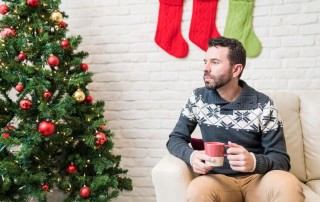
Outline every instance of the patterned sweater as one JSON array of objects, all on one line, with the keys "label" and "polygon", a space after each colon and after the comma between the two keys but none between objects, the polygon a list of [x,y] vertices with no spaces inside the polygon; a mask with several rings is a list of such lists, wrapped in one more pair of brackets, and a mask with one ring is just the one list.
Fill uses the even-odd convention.
[{"label": "patterned sweater", "polygon": [[[168,140],[167,147],[170,153],[180,158],[190,165],[190,156],[194,151],[189,145],[191,139],[191,135],[198,124],[200,128],[204,142],[215,141],[227,143],[229,141],[233,142],[242,146],[255,155],[256,161],[256,167],[253,173],[263,174],[271,170],[284,170],[288,171],[290,168],[290,158],[286,151],[286,146],[283,131],[282,123],[278,112],[274,106],[272,100],[266,95],[255,90],[246,84],[244,81],[240,80],[238,85],[242,86],[242,91],[239,97],[233,102],[228,102],[221,98],[216,90],[209,90],[204,87],[195,89],[191,94],[187,102],[181,112],[180,117]],[[217,174],[223,174],[231,176],[237,176],[246,175],[252,173],[242,173],[231,169],[227,159],[225,157],[223,166],[215,168],[208,173]]]}]

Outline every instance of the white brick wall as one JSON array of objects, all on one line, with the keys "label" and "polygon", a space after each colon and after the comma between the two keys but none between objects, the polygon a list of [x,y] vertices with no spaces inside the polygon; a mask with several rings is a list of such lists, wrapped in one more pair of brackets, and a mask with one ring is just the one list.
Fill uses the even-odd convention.
[{"label": "white brick wall", "polygon": [[[122,202],[151,202],[156,201],[151,178],[151,171],[153,167],[166,152],[165,145],[168,135],[174,126],[179,115],[180,110],[190,91],[194,88],[202,85],[202,68],[204,52],[187,39],[192,11],[192,0],[185,0],[184,4],[182,28],[184,37],[189,45],[189,56],[183,59],[178,59],[171,56],[158,47],[153,41],[157,21],[159,4],[157,0],[114,0],[110,1],[94,0],[64,0],[60,8],[70,16],[67,21],[70,35],[80,35],[84,38],[79,50],[88,51],[90,55],[86,60],[91,71],[95,72],[94,81],[89,87],[95,100],[101,99],[106,102],[105,115],[109,126],[115,133],[115,153],[122,155],[122,166],[129,169],[129,174],[133,181],[134,188],[132,192],[124,193],[115,201]],[[254,14],[254,29],[263,46],[262,53],[256,58],[249,58],[242,78],[258,90],[287,90],[291,91],[320,90],[320,0],[256,0]],[[222,35],[228,10],[228,1],[220,0],[218,5],[217,26],[219,31]]]}]

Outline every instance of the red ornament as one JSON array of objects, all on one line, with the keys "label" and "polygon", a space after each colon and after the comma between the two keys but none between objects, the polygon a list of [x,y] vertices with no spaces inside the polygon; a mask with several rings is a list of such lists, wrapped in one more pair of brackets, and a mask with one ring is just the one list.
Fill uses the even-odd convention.
[{"label": "red ornament", "polygon": [[23,52],[22,52],[18,54],[18,60],[21,61],[25,60],[26,58],[26,54]]},{"label": "red ornament", "polygon": [[108,140],[107,139],[104,133],[100,132],[97,132],[96,135],[96,145],[98,146],[102,146],[100,145],[106,144],[104,143]]},{"label": "red ornament", "polygon": [[6,27],[7,28],[4,28],[1,32],[1,37],[3,38],[10,35],[15,36],[16,34],[14,29]]},{"label": "red ornament", "polygon": [[10,137],[10,133],[3,133],[2,136],[3,138],[8,139]]},{"label": "red ornament", "polygon": [[50,99],[52,96],[51,91],[50,93],[47,89],[43,94],[43,97],[47,99]]},{"label": "red ornament", "polygon": [[88,65],[86,63],[82,63],[81,65],[81,69],[84,71],[87,71],[88,69]]},{"label": "red ornament", "polygon": [[59,65],[59,61],[58,57],[57,57],[53,55],[49,57],[47,61],[50,66],[53,67],[58,66]]},{"label": "red ornament", "polygon": [[67,24],[63,21],[62,21],[59,23],[59,27],[65,29],[67,26]]},{"label": "red ornament", "polygon": [[38,132],[42,134],[42,135],[46,137],[50,136],[54,133],[55,129],[55,125],[50,121],[44,121],[40,123],[38,127]]},{"label": "red ornament", "polygon": [[17,129],[15,127],[11,125],[7,125],[7,126],[3,128],[6,132],[2,134],[2,137],[7,139],[7,138],[11,137],[10,136],[9,130],[10,131]]},{"label": "red ornament", "polygon": [[90,196],[91,192],[89,187],[84,186],[84,187],[81,188],[79,192],[80,196],[83,198],[88,198]]},{"label": "red ornament", "polygon": [[43,186],[42,184],[42,189],[46,191],[49,191],[49,185],[48,184],[44,184]]},{"label": "red ornament", "polygon": [[68,40],[62,40],[61,43],[61,47],[65,49],[66,49],[70,48],[70,44]]},{"label": "red ornament", "polygon": [[9,7],[5,4],[1,4],[3,5],[0,5],[0,14],[4,15],[9,11]]},{"label": "red ornament", "polygon": [[93,100],[92,95],[91,97],[90,95],[86,97],[84,101],[86,103],[84,104],[88,104],[92,103]]},{"label": "red ornament", "polygon": [[32,104],[33,103],[29,100],[27,99],[23,99],[19,102],[21,103],[19,104],[21,109],[25,110],[29,110],[31,108]]},{"label": "red ornament", "polygon": [[39,5],[39,1],[37,0],[27,0],[27,5],[33,7],[37,7]]},{"label": "red ornament", "polygon": [[105,125],[100,125],[99,128],[101,130],[105,130]]},{"label": "red ornament", "polygon": [[18,83],[15,88],[18,92],[22,92],[24,89],[24,85],[22,83]]},{"label": "red ornament", "polygon": [[69,174],[78,172],[77,171],[77,167],[73,164],[72,164],[68,166],[66,170],[66,172]]}]

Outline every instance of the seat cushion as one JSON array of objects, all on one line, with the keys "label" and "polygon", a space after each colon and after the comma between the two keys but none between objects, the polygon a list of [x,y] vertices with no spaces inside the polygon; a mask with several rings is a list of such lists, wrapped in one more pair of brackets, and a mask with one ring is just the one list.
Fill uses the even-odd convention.
[{"label": "seat cushion", "polygon": [[320,200],[320,195],[319,195],[313,191],[310,187],[305,184],[301,183],[303,190],[303,192],[305,196],[305,202],[319,202]]},{"label": "seat cushion", "polygon": [[315,192],[320,195],[320,180],[311,180],[313,181],[309,181],[305,184],[308,186]]}]

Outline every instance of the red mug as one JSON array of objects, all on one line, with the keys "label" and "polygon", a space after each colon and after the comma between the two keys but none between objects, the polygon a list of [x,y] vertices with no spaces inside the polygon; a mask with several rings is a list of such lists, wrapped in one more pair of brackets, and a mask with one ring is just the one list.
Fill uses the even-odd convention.
[{"label": "red mug", "polygon": [[209,156],[214,158],[214,162],[208,161],[205,162],[207,165],[216,167],[221,166],[223,166],[224,160],[225,155],[226,157],[225,148],[226,147],[230,146],[225,144],[221,142],[205,142],[205,146],[204,144],[205,150],[205,154]]}]

